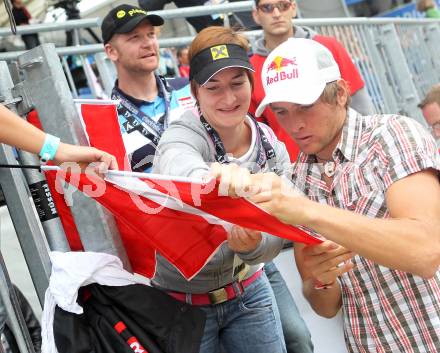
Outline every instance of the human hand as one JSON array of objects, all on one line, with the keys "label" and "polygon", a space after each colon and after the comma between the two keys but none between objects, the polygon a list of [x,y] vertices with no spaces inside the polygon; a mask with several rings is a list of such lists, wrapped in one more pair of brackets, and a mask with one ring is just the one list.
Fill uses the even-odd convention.
[{"label": "human hand", "polygon": [[337,277],[338,277],[354,268],[354,264],[350,260],[355,254],[347,249],[331,241],[327,240],[322,243],[317,245],[305,246],[300,253],[303,259],[303,264],[305,273],[305,277],[313,280],[317,289],[322,288],[330,288],[336,281]]},{"label": "human hand", "polygon": [[261,232],[256,231],[248,229],[238,226],[233,226],[231,232],[227,234],[228,245],[231,250],[235,252],[244,253],[255,251],[261,242],[262,238]]},{"label": "human hand", "polygon": [[234,163],[228,164],[213,163],[211,166],[210,175],[212,177],[219,180],[219,196],[229,196],[237,198],[240,197],[248,197],[252,195],[256,192],[255,187],[257,186],[252,184],[251,175],[247,169],[240,167]]},{"label": "human hand", "polygon": [[287,179],[279,176],[274,173],[261,173],[250,176],[253,187],[254,193],[249,199],[267,212],[273,215],[283,222],[294,225],[301,224],[305,224],[307,217],[306,213],[310,208],[311,201],[295,190]]},{"label": "human hand", "polygon": [[60,143],[60,145],[55,156],[55,163],[60,164],[64,162],[77,162],[80,166],[82,170],[88,170],[91,163],[93,163],[93,171],[98,175],[102,176],[106,173],[108,169],[118,169],[118,165],[115,157],[107,152],[92,147],[78,146],[68,144]]}]

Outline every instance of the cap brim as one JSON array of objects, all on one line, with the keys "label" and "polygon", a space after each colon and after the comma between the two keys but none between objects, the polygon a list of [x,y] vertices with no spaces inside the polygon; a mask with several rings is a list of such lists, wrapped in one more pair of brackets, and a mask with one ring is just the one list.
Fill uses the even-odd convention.
[{"label": "cap brim", "polygon": [[194,80],[198,83],[203,86],[215,75],[219,72],[227,68],[240,67],[249,70],[253,72],[255,71],[251,63],[247,61],[241,59],[233,58],[228,59],[223,59],[209,63],[200,71],[194,76]]},{"label": "cap brim", "polygon": [[260,117],[263,112],[268,105],[272,103],[281,102],[286,102],[303,105],[309,105],[314,103],[318,100],[325,88],[326,84],[324,82],[311,86],[310,84],[306,90],[304,86],[298,87],[286,86],[286,89],[281,91],[279,90],[274,90],[269,94],[265,96],[265,97],[258,107],[255,112],[255,117]]},{"label": "cap brim", "polygon": [[115,33],[119,34],[128,33],[135,29],[142,21],[146,20],[153,26],[160,26],[164,24],[164,22],[163,18],[159,16],[154,14],[149,14],[151,15],[141,16],[136,16],[115,31]]}]

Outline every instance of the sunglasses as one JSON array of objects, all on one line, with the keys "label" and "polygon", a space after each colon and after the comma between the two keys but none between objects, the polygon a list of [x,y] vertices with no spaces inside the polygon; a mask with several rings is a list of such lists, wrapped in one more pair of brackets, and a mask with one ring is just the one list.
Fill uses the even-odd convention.
[{"label": "sunglasses", "polygon": [[292,2],[288,1],[279,1],[279,2],[272,4],[261,4],[257,6],[258,9],[264,13],[272,13],[276,7],[280,12],[284,12],[290,9],[292,5]]}]

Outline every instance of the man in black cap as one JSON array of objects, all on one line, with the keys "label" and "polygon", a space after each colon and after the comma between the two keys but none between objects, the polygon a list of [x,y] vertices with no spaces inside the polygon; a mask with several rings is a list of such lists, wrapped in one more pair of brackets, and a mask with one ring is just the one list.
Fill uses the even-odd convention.
[{"label": "man in black cap", "polygon": [[112,99],[119,100],[118,108],[119,122],[127,155],[130,161],[132,170],[148,172],[151,168],[156,146],[163,132],[171,121],[179,117],[183,110],[192,106],[192,100],[188,84],[176,90],[162,77],[154,73],[159,65],[159,47],[155,27],[163,25],[164,21],[162,17],[154,14],[149,14],[143,9],[131,5],[123,4],[112,9],[105,17],[101,26],[103,40],[106,53],[116,66],[118,78],[112,93]]}]

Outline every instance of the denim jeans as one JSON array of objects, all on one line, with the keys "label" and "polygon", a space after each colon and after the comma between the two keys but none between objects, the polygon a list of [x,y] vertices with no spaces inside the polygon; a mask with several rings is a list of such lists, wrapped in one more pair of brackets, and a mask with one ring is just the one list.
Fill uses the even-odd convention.
[{"label": "denim jeans", "polygon": [[229,353],[286,353],[286,352],[278,310],[274,301],[273,293],[264,271],[261,276],[248,286],[242,294],[231,300],[217,305],[201,306],[199,307],[207,313],[205,329],[201,344],[200,353],[218,353],[220,350],[220,344]]},{"label": "denim jeans", "polygon": [[264,269],[274,292],[280,315],[287,353],[313,353],[313,345],[310,333],[305,323],[300,314],[293,298],[285,282],[273,261],[265,265]]}]

